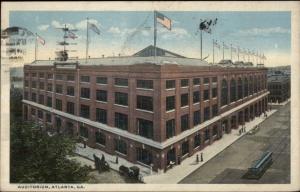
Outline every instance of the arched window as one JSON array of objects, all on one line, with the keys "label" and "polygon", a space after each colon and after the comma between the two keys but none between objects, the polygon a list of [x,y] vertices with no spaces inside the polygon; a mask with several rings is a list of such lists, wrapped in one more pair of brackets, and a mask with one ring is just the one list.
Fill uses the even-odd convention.
[{"label": "arched window", "polygon": [[249,89],[249,94],[252,95],[253,93],[253,80],[252,76],[250,76]]},{"label": "arched window", "polygon": [[232,102],[236,101],[236,81],[233,79],[231,79],[230,86],[230,102]]},{"label": "arched window", "polygon": [[248,78],[246,76],[244,79],[244,97],[248,96],[249,94],[248,82]]},{"label": "arched window", "polygon": [[222,81],[221,92],[221,106],[228,104],[228,87],[227,82],[225,79]]},{"label": "arched window", "polygon": [[243,85],[242,80],[240,77],[238,80],[238,99],[242,99],[243,97]]}]

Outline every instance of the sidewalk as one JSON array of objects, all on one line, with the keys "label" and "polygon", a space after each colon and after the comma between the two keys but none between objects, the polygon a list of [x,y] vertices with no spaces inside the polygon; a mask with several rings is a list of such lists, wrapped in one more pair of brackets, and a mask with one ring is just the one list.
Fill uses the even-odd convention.
[{"label": "sidewalk", "polygon": [[[176,184],[194,171],[200,167],[216,155],[222,151],[237,140],[243,136],[257,125],[264,121],[265,119],[262,113],[261,117],[257,117],[252,121],[245,124],[246,128],[246,133],[239,135],[238,129],[234,130],[229,134],[224,134],[222,139],[215,141],[213,144],[206,147],[202,150],[196,153],[192,156],[182,161],[180,165],[176,166],[165,173],[160,173],[162,174],[144,176],[144,182],[154,184]],[[203,153],[203,157],[204,161],[197,164],[195,161],[197,153],[200,156],[201,151]],[[278,110],[272,110],[267,113],[268,117]]]},{"label": "sidewalk", "polygon": [[288,99],[284,102],[280,103],[269,103],[269,105],[274,105],[274,106],[278,105],[279,106],[283,106],[287,104],[289,101],[290,103],[290,98]]},{"label": "sidewalk", "polygon": [[[77,143],[75,153],[82,157],[75,158],[83,164],[90,165],[94,164],[94,160],[93,155],[94,154],[101,158],[102,154],[105,156],[105,160],[109,163],[110,167],[118,172],[119,166],[124,165],[128,167],[135,166],[139,167],[142,180],[144,183],[157,184],[173,184],[177,183],[183,179],[197,169],[237,140],[243,136],[257,125],[266,120],[262,113],[261,117],[257,117],[252,121],[245,124],[246,128],[246,133],[239,135],[238,129],[234,130],[229,134],[224,134],[222,139],[215,141],[213,144],[206,147],[202,150],[196,153],[192,156],[185,159],[180,165],[176,166],[169,170],[165,173],[152,172],[150,168],[145,167],[138,164],[134,164],[120,157],[118,159],[118,164],[115,163],[116,157],[100,150],[88,147],[84,148],[82,143]],[[201,151],[203,154],[204,162],[195,163],[197,153],[200,156]],[[268,117],[278,110],[272,110],[267,113]]]}]

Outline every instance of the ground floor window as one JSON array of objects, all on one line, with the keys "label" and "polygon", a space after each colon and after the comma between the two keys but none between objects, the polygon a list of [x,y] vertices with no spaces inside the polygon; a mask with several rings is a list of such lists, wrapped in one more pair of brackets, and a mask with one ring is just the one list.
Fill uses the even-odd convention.
[{"label": "ground floor window", "polygon": [[213,128],[213,136],[216,136],[218,132],[218,128],[219,127],[215,126]]},{"label": "ground floor window", "polygon": [[205,130],[205,135],[204,133],[205,137],[205,141],[209,140],[210,138],[210,131],[207,127]]},{"label": "ground floor window", "polygon": [[141,136],[152,139],[153,137],[153,122],[148,120],[141,119],[137,119],[138,134]]},{"label": "ground floor window", "polygon": [[96,143],[98,143],[102,145],[105,145],[106,141],[106,138],[104,133],[100,132],[97,131],[95,134],[96,139]]},{"label": "ground floor window", "polygon": [[182,156],[183,156],[189,153],[189,145],[188,141],[186,141],[182,143]]},{"label": "ground floor window", "polygon": [[84,127],[85,126],[80,126],[80,136],[85,137],[83,138],[88,138],[88,128]]},{"label": "ground floor window", "polygon": [[56,128],[58,133],[59,133],[62,125],[62,122],[60,118],[56,117]]},{"label": "ground floor window", "polygon": [[127,143],[125,141],[117,139],[113,140],[115,141],[115,151],[116,151],[118,152],[126,155],[127,153]]},{"label": "ground floor window", "polygon": [[195,135],[194,140],[194,148],[198,147],[199,145],[200,147],[201,141],[201,136],[202,135],[199,134]]},{"label": "ground floor window", "polygon": [[137,161],[138,161],[145,164],[150,165],[152,162],[152,155],[151,151],[145,149],[139,148],[137,148]]},{"label": "ground floor window", "polygon": [[71,122],[67,122],[66,125],[66,131],[67,135],[73,136],[74,132],[73,130],[74,128],[74,124]]}]

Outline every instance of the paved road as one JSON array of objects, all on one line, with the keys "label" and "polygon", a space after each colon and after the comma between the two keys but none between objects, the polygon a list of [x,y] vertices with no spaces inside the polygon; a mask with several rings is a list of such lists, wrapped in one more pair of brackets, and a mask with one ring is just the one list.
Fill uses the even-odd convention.
[{"label": "paved road", "polygon": [[[246,135],[234,143],[191,174],[182,180],[180,183],[197,183],[201,184],[214,183],[225,183],[229,184],[238,183],[262,183],[269,184],[276,183],[281,184],[286,183],[290,183],[290,102],[288,104],[279,108],[279,110],[263,122],[260,126],[261,127],[257,133],[253,135]],[[267,149],[273,152],[273,163],[263,176],[258,180],[251,180],[243,179],[242,176],[247,172],[247,168],[251,165],[253,161],[259,158]]]}]

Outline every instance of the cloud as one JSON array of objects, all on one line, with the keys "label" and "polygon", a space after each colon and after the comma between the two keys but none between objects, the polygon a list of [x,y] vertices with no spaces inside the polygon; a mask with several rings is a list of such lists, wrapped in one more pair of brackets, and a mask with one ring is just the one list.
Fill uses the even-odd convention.
[{"label": "cloud", "polygon": [[[76,29],[86,29],[87,24],[87,20],[83,20],[75,24]],[[97,20],[93,19],[89,19],[89,23],[92,23],[96,25],[97,26],[101,26],[101,25]]]},{"label": "cloud", "polygon": [[66,27],[73,29],[75,28],[73,24],[67,23],[62,24],[58,21],[54,20],[51,22],[51,25],[55,28],[61,28],[65,26],[66,24]]},{"label": "cloud", "polygon": [[48,29],[50,25],[46,24],[47,25],[42,25],[38,26],[38,29],[41,31],[46,31]]},{"label": "cloud", "polygon": [[183,39],[181,38],[189,37],[190,35],[187,31],[186,29],[177,27],[178,28],[172,28],[172,30],[170,31],[164,28],[159,28],[158,30],[158,34],[161,35],[162,38],[165,39],[178,38]]},{"label": "cloud", "polygon": [[114,34],[120,34],[121,32],[121,30],[117,27],[112,26],[112,27],[109,28],[108,32]]},{"label": "cloud", "polygon": [[238,35],[249,36],[267,36],[273,34],[290,34],[290,29],[288,29],[280,27],[275,27],[271,28],[254,28],[243,30],[238,31]]}]

